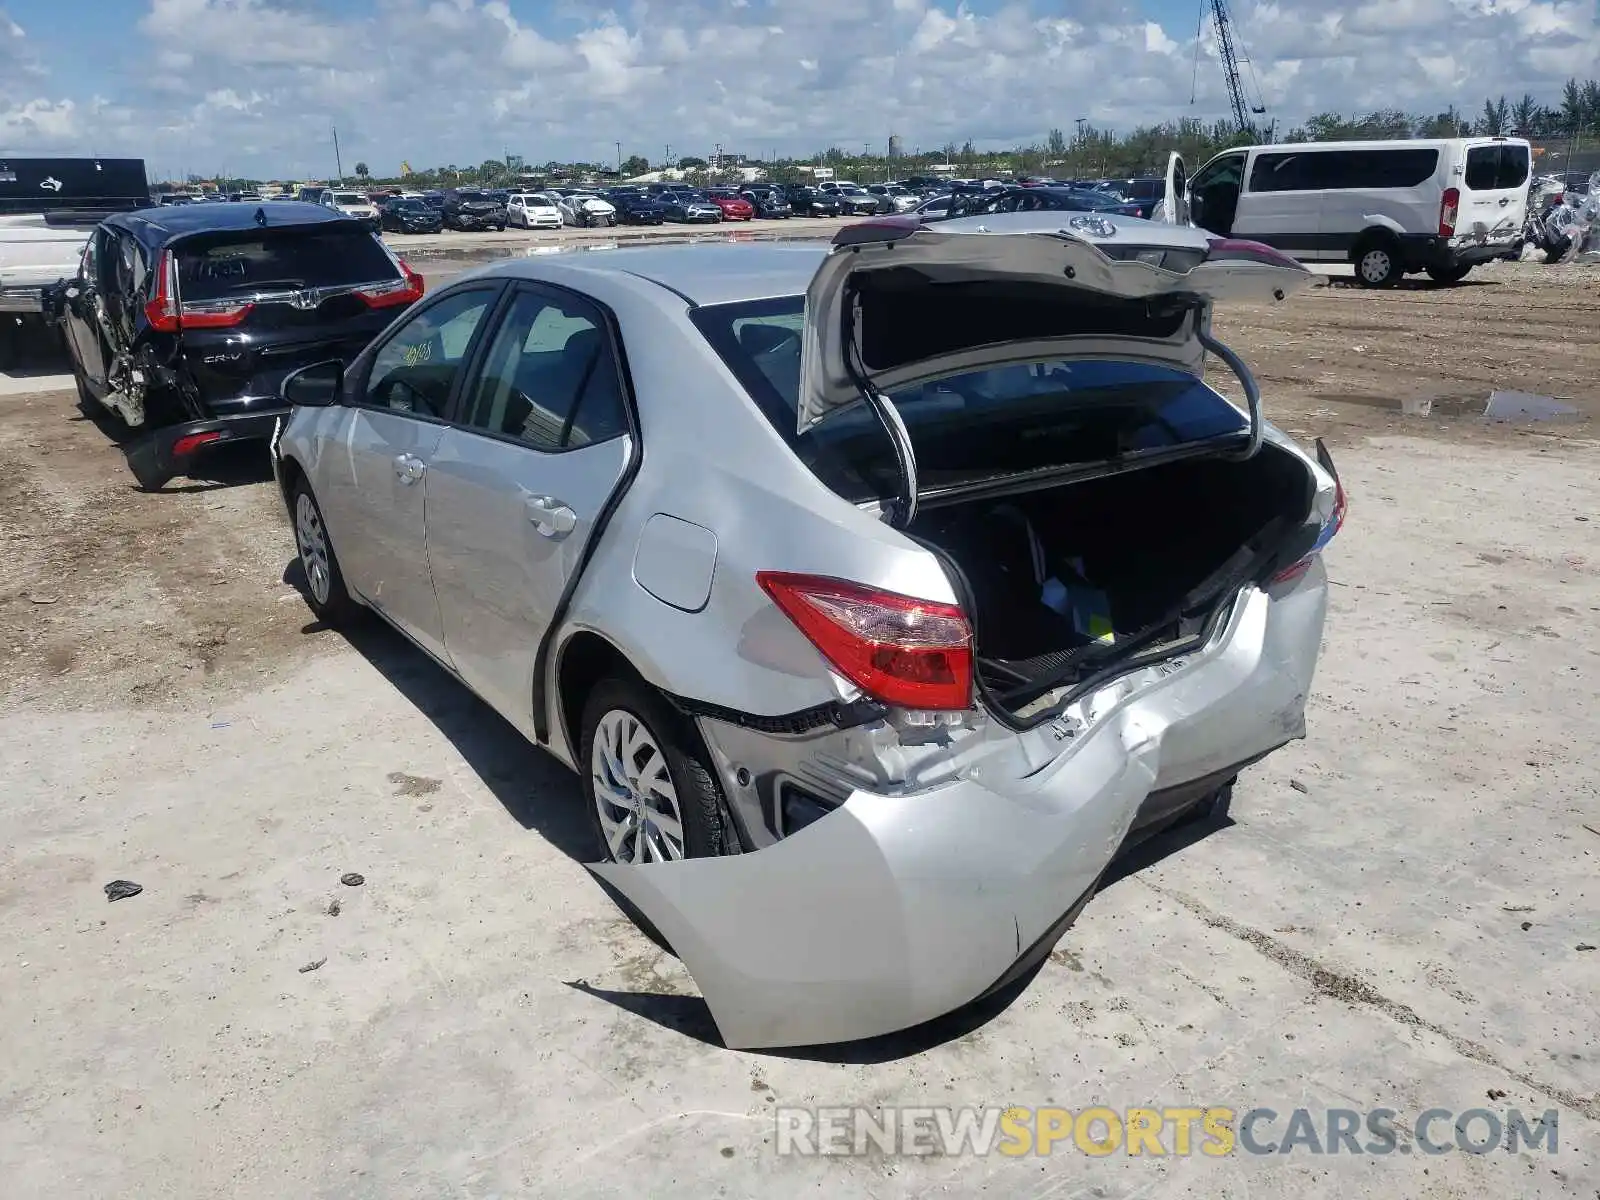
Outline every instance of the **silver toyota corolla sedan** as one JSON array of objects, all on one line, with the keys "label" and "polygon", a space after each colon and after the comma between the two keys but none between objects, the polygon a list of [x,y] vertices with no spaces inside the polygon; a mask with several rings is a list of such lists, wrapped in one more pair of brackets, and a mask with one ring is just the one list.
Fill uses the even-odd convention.
[{"label": "silver toyota corolla sedan", "polygon": [[[939,223],[894,216],[849,227],[830,245],[697,245],[512,259],[459,279],[414,307],[349,366],[307,367],[284,385],[296,408],[273,445],[313,609],[332,623],[372,609],[578,775],[596,837],[596,874],[651,922],[692,972],[728,1045],[750,1047],[840,1042],[905,1028],[955,1009],[1012,979],[1051,950],[1131,832],[1222,802],[1240,769],[1301,735],[1327,605],[1320,551],[1343,522],[1344,497],[1324,449],[1310,455],[1263,421],[1249,370],[1208,332],[1215,300],[1279,300],[1310,280],[1305,269],[1260,244],[1210,239],[1202,231],[1094,215],[1018,214]],[[1242,399],[1232,403],[1203,381],[1208,357]]]}]

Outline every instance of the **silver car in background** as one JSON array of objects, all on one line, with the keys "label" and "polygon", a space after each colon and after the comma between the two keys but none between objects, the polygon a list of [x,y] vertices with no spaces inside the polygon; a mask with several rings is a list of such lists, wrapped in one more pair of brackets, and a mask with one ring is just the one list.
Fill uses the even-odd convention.
[{"label": "silver car in background", "polygon": [[[729,1046],[815,1045],[897,1031],[953,1010],[1013,979],[1052,949],[1131,832],[1225,800],[1236,773],[1302,733],[1328,596],[1319,553],[1343,520],[1344,498],[1325,451],[1310,455],[1263,421],[1249,371],[1208,333],[1214,300],[1279,299],[1310,280],[1304,268],[1265,247],[1141,221],[1057,212],[939,223],[892,216],[845,227],[831,246],[683,246],[509,260],[455,281],[415,306],[350,366],[310,366],[284,385],[294,409],[274,453],[315,612],[334,623],[371,608],[578,775],[596,839],[595,874],[647,919],[687,965]],[[1247,401],[1234,405],[1202,381],[1208,352],[1234,371]]]}]

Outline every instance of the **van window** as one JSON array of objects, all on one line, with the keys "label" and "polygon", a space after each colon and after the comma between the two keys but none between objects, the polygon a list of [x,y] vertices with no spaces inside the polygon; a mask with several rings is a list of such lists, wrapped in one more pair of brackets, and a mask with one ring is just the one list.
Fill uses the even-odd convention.
[{"label": "van window", "polygon": [[1465,185],[1473,191],[1512,189],[1519,188],[1526,183],[1529,172],[1529,151],[1525,145],[1501,144],[1474,147],[1468,150],[1465,174]]},{"label": "van window", "polygon": [[1250,191],[1255,192],[1404,188],[1420,185],[1435,173],[1438,164],[1439,150],[1430,148],[1385,149],[1264,153],[1257,156],[1250,175]]}]

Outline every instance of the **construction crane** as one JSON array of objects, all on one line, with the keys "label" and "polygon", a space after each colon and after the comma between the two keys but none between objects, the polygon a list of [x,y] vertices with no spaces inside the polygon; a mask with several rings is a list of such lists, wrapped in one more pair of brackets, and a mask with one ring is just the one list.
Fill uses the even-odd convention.
[{"label": "construction crane", "polygon": [[[1202,0],[1199,22],[1203,24],[1208,6],[1214,28],[1235,122],[1240,132],[1259,140],[1261,135],[1254,117],[1265,115],[1266,109],[1252,68],[1251,73],[1257,103],[1248,103],[1240,68],[1241,58],[1235,47],[1231,17],[1225,0]],[[1197,69],[1199,50],[1199,33],[1197,29],[1196,49]],[[1249,58],[1242,59],[1246,68],[1250,69]]]}]

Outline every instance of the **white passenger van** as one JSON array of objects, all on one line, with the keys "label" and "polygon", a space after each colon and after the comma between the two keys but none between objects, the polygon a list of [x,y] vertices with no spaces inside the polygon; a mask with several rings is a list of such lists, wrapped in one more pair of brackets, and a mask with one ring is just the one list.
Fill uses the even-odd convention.
[{"label": "white passenger van", "polygon": [[1266,243],[1304,261],[1350,262],[1361,284],[1378,288],[1395,283],[1404,274],[1424,271],[1438,282],[1459,282],[1476,263],[1520,253],[1530,174],[1530,148],[1527,140],[1505,137],[1299,143],[1236,148],[1214,156],[1193,174],[1189,196],[1193,223],[1216,234]]}]

